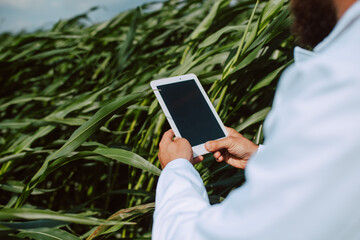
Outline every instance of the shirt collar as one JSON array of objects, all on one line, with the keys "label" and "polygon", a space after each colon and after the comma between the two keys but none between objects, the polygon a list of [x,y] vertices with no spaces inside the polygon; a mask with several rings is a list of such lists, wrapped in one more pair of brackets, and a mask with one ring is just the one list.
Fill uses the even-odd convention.
[{"label": "shirt collar", "polygon": [[315,55],[315,53],[309,50],[307,50],[298,46],[297,45],[294,49],[294,59],[296,63],[302,62],[307,60],[311,58],[311,57]]},{"label": "shirt collar", "polygon": [[300,47],[295,47],[294,52],[294,56],[295,62],[302,62],[307,60],[313,56],[327,48],[331,43],[335,41],[340,34],[350,25],[357,19],[360,18],[360,0],[358,0],[353,6],[348,9],[338,22],[331,33],[330,33],[328,37],[327,37],[315,47],[313,51],[311,51],[304,49]]}]

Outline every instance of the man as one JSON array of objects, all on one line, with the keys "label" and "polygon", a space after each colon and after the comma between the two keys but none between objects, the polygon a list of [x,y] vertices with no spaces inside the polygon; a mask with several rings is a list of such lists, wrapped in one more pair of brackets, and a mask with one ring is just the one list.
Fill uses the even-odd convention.
[{"label": "man", "polygon": [[295,64],[285,71],[279,83],[272,110],[265,122],[265,144],[261,149],[228,127],[229,137],[222,140],[208,142],[206,146],[218,161],[224,161],[236,167],[246,168],[246,183],[241,187],[231,192],[222,203],[211,206],[201,179],[191,163],[195,164],[203,158],[193,159],[190,145],[186,139],[171,139],[175,136],[172,131],[166,132],[160,142],[159,157],[163,170],[158,183],[154,218],[153,239],[204,239],[289,240],[360,239],[360,160],[360,1],[352,0],[291,0],[294,21],[294,30],[303,46],[316,46],[312,52],[298,48],[295,49]]}]

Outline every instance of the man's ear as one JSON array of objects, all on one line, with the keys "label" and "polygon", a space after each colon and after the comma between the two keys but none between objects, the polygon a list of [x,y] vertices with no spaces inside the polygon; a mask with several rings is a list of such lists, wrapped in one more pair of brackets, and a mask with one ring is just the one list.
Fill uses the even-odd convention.
[{"label": "man's ear", "polygon": [[337,12],[337,19],[339,20],[344,14],[353,4],[357,2],[357,0],[332,0],[334,5],[335,5]]}]

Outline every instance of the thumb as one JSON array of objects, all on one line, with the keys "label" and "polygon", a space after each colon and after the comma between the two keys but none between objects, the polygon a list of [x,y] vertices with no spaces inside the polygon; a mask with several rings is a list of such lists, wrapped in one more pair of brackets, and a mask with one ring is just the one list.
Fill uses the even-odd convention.
[{"label": "thumb", "polygon": [[232,139],[231,137],[227,137],[219,140],[209,141],[205,143],[205,148],[210,152],[214,152],[223,149],[227,149],[231,147],[232,143]]}]

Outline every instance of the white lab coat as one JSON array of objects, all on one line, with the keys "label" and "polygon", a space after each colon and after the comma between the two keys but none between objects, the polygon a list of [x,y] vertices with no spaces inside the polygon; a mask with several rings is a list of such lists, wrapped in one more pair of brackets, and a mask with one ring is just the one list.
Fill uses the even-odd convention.
[{"label": "white lab coat", "polygon": [[173,240],[222,240],[231,239],[262,240],[266,239],[277,240],[360,240],[360,0],[345,13],[331,34],[311,52],[299,48],[295,48],[295,63],[285,71],[280,80],[272,109],[265,122],[265,147],[250,159],[245,172],[247,181],[243,186],[231,192],[222,203],[211,206],[202,181],[198,173],[190,163],[183,159],[177,159],[168,164],[162,172],[157,186],[153,233],[153,239],[158,240],[168,239]]}]

